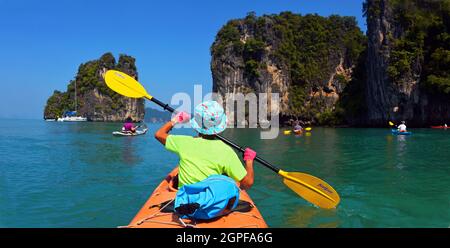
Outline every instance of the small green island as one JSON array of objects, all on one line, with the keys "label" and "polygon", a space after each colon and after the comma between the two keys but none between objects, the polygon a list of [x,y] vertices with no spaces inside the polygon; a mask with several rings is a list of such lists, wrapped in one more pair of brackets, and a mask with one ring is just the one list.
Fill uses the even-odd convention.
[{"label": "small green island", "polygon": [[[77,108],[77,115],[85,117],[91,121],[123,121],[127,116],[131,116],[135,121],[140,121],[144,120],[145,110],[144,99],[135,99],[124,97],[114,92],[107,87],[102,76],[105,71],[112,69],[121,71],[137,78],[138,74],[135,62],[135,58],[122,54],[119,57],[118,63],[111,53],[106,53],[98,59],[87,62],[80,65],[77,73],[74,79],[69,82],[66,92],[54,91],[53,95],[48,98],[44,113],[44,119],[55,119],[62,116],[67,111],[72,111]],[[77,100],[75,102],[75,91]]]}]

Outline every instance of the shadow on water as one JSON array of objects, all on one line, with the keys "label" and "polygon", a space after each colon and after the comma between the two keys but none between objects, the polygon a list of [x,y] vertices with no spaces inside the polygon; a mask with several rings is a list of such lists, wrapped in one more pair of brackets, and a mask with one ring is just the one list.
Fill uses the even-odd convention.
[{"label": "shadow on water", "polygon": [[285,223],[289,226],[303,228],[309,227],[326,228],[335,228],[339,227],[340,222],[335,210],[326,210],[310,206],[303,205],[297,207],[290,212],[288,208],[284,214],[282,215],[285,216]]},{"label": "shadow on water", "polygon": [[126,165],[135,165],[142,161],[142,158],[138,155],[136,153],[136,149],[138,149],[138,147],[136,147],[136,143],[134,139],[135,137],[125,137],[125,139],[123,139],[122,150],[122,159]]}]

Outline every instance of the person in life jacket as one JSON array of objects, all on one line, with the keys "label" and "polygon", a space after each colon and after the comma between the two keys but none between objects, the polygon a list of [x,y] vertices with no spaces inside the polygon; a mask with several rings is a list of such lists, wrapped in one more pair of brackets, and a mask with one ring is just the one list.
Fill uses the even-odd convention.
[{"label": "person in life jacket", "polygon": [[407,128],[405,124],[405,121],[402,121],[400,125],[397,127],[399,132],[407,132]]},{"label": "person in life jacket", "polygon": [[[225,130],[227,123],[227,118],[222,107],[216,101],[206,101],[195,107],[194,118],[190,119],[190,115],[184,112],[177,113],[172,120],[163,125],[155,134],[155,138],[169,150],[179,156],[178,189],[174,204],[175,210],[182,218],[209,219],[228,214],[237,206],[239,198],[239,189],[235,182],[239,182],[240,189],[247,190],[253,185],[254,179],[253,161],[256,156],[256,152],[249,148],[245,149],[243,159],[245,163],[245,168],[234,150],[215,136]],[[189,122],[198,133],[197,137],[181,135],[168,134],[176,124]]]},{"label": "person in life jacket", "polygon": [[134,133],[136,132],[136,128],[133,123],[133,121],[131,117],[132,116],[128,116],[122,128],[122,131],[125,132],[129,132]]},{"label": "person in life jacket", "polygon": [[294,132],[299,132],[303,131],[303,127],[301,126],[299,121],[297,119],[294,123],[294,127],[293,128]]},{"label": "person in life jacket", "polygon": [[[178,155],[180,160],[179,162],[178,187],[180,188],[184,185],[194,184],[203,180],[213,175],[220,175],[225,174],[239,183],[241,189],[247,190],[253,185],[254,179],[253,161],[256,156],[256,152],[249,148],[245,149],[243,158],[245,165],[244,167],[239,158],[232,148],[227,145],[222,141],[214,136],[226,130],[227,121],[227,117],[222,107],[215,101],[206,101],[196,106],[193,119],[190,115],[184,112],[180,112],[175,115],[172,120],[164,124],[155,134],[155,138],[168,150]],[[169,134],[172,129],[175,125],[188,122],[189,121],[194,130],[198,133],[197,137]]]}]

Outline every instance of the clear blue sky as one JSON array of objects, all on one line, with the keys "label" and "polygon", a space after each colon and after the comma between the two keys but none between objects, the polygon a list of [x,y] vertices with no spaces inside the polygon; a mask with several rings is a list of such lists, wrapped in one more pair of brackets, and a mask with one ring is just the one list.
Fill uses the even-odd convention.
[{"label": "clear blue sky", "polygon": [[362,16],[362,0],[209,0],[196,1],[178,0],[152,1],[70,0],[48,1],[0,0],[0,118],[41,118],[46,101],[55,89],[65,91],[68,83],[76,74],[79,65],[89,60],[97,59],[104,53],[110,51],[117,57],[121,53],[128,54],[136,58],[140,80],[151,94],[164,101],[168,101],[175,92],[186,92],[193,95],[193,84],[202,84],[204,92],[211,90],[212,82],[209,50],[217,32],[228,20],[245,17],[248,12],[255,11],[258,16],[286,11],[303,14],[314,13],[324,16],[334,14],[355,16],[362,31],[366,31],[365,21]]}]

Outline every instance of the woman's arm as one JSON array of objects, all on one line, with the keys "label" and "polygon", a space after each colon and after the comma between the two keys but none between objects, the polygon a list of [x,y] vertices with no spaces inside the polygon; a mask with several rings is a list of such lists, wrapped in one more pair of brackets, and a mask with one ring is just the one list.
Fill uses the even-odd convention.
[{"label": "woman's arm", "polygon": [[240,188],[243,190],[247,190],[252,187],[252,186],[254,182],[254,175],[253,164],[253,160],[248,160],[246,161],[245,162],[245,168],[247,172],[246,176],[240,181]]},{"label": "woman's arm", "polygon": [[168,121],[170,122],[165,123],[160,129],[155,132],[155,137],[161,144],[165,145],[167,137],[168,137],[169,133],[173,127],[176,123],[172,121]]},{"label": "woman's arm", "polygon": [[159,130],[155,132],[155,137],[160,143],[164,145],[166,144],[166,140],[169,134],[173,127],[174,126],[178,123],[184,123],[190,120],[190,115],[184,112],[179,112],[174,116],[172,120],[164,124]]},{"label": "woman's arm", "polygon": [[240,188],[244,190],[248,190],[253,185],[254,181],[254,177],[253,162],[256,156],[256,152],[249,148],[246,148],[244,154],[245,168],[247,172],[246,176],[240,181]]}]

